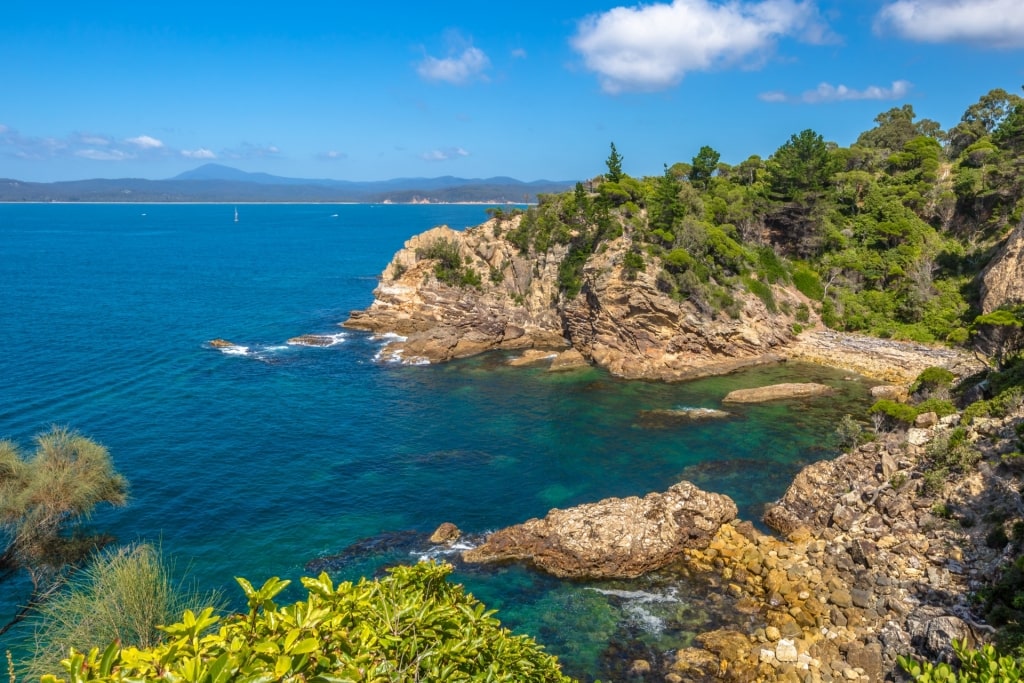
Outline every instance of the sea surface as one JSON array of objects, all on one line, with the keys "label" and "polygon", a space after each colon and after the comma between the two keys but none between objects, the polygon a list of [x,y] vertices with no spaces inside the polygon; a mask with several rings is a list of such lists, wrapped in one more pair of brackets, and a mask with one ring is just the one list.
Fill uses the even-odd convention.
[{"label": "sea surface", "polygon": [[[221,589],[239,605],[236,575],[259,583],[271,575],[295,579],[324,568],[344,580],[374,575],[386,565],[429,557],[457,560],[425,539],[441,522],[453,522],[468,534],[467,545],[488,531],[546,514],[549,508],[664,490],[682,478],[734,497],[746,519],[757,520],[765,503],[779,497],[798,468],[835,454],[834,424],[843,413],[864,414],[868,382],[834,370],[789,364],[680,384],[622,381],[596,369],[560,375],[507,366],[501,353],[441,365],[406,367],[377,360],[384,340],[338,327],[351,310],[369,306],[378,275],[408,237],[441,223],[460,229],[486,220],[483,205],[238,205],[239,222],[233,222],[235,205],[0,205],[0,435],[31,453],[33,437],[54,425],[69,426],[105,445],[132,487],[126,507],[98,509],[88,524],[126,541],[156,541],[202,587]],[[616,679],[632,657],[662,658],[710,625],[740,618],[716,588],[666,574],[632,582],[577,583],[557,581],[515,565],[487,568],[457,566],[452,580],[463,582],[509,626],[538,637],[574,677]],[[716,407],[729,390],[788,380],[819,380],[838,388],[837,398],[735,407],[730,419],[690,424],[659,420],[643,411],[689,407]],[[24,580],[0,585],[0,617],[5,623],[29,591]],[[308,333],[331,336],[332,346],[289,346],[288,338]],[[5,636],[0,649],[15,646],[25,628]],[[236,346],[219,350],[208,343],[217,337]]]}]

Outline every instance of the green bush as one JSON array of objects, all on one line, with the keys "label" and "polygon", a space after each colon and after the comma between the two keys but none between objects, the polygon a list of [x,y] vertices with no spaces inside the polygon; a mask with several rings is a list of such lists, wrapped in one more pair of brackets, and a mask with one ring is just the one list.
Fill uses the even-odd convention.
[{"label": "green bush", "polygon": [[914,407],[907,404],[901,403],[887,399],[881,399],[873,404],[868,411],[870,415],[879,414],[886,416],[891,422],[898,423],[908,426],[913,423],[918,413]]},{"label": "green bush", "polygon": [[744,277],[743,281],[749,290],[760,298],[770,313],[778,313],[778,308],[771,287],[763,282],[750,277]]},{"label": "green bush", "polygon": [[909,388],[910,393],[917,393],[923,391],[933,391],[940,388],[950,388],[956,377],[948,369],[934,366],[924,369],[918,376]]},{"label": "green bush", "polygon": [[1001,654],[991,645],[985,645],[976,650],[968,648],[966,642],[954,640],[952,644],[955,653],[960,663],[957,671],[951,664],[922,662],[907,656],[900,656],[897,661],[916,683],[1017,683],[1024,679],[1024,667],[1019,660]]},{"label": "green bush", "polygon": [[930,398],[914,405],[917,414],[929,412],[935,412],[940,418],[957,413],[956,408],[952,402],[948,400],[936,398]]},{"label": "green bush", "polygon": [[816,272],[805,266],[801,265],[795,268],[793,272],[792,278],[794,286],[803,294],[810,299],[820,301],[824,295],[824,289],[819,276]]},{"label": "green bush", "polygon": [[970,442],[967,437],[967,430],[963,427],[958,427],[954,430],[936,435],[928,444],[926,448],[926,454],[933,467],[964,473],[969,472],[978,462],[981,458],[981,454]]},{"label": "green bush", "polygon": [[[327,575],[301,579],[309,598],[280,608],[272,600],[289,582],[271,578],[258,590],[243,579],[237,579],[248,597],[249,612],[221,620],[208,608],[197,614],[187,610],[181,622],[165,627],[169,642],[150,648],[119,648],[115,642],[102,652],[95,648],[87,655],[75,652],[64,662],[65,674],[72,682],[89,681],[177,680],[222,683],[233,681],[428,681],[473,680],[572,683],[560,670],[557,660],[528,636],[512,635],[484,606],[458,586],[446,582],[451,566],[421,563],[412,567],[394,567],[384,579],[334,585]],[[49,674],[41,678],[46,683],[65,680]]]}]

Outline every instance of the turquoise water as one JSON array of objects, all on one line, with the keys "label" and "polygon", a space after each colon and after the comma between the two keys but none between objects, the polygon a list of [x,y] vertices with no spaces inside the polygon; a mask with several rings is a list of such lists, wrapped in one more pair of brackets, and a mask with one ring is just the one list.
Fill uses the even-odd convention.
[{"label": "turquoise water", "polygon": [[[832,370],[805,366],[781,366],[682,384],[619,381],[598,370],[558,375],[504,365],[500,353],[427,368],[383,365],[373,359],[383,343],[364,333],[340,330],[336,324],[371,302],[377,276],[406,238],[440,223],[462,228],[487,218],[481,206],[242,205],[235,224],[231,205],[0,205],[0,435],[30,449],[32,437],[54,424],[70,426],[106,445],[132,488],[128,507],[99,510],[90,523],[124,540],[158,540],[201,584],[237,595],[233,576],[297,578],[312,561],[347,579],[374,573],[385,564],[431,554],[425,535],[442,522],[452,521],[471,536],[544,514],[552,507],[663,490],[683,477],[736,498],[744,517],[756,520],[764,503],[780,496],[796,469],[833,454],[832,427],[841,414],[865,410],[867,386]],[[609,676],[624,659],[638,653],[655,657],[684,643],[693,629],[720,618],[720,597],[665,577],[596,586],[561,582],[513,567],[457,569],[456,574],[509,625],[536,634],[579,677]],[[716,407],[731,389],[796,378],[817,379],[839,388],[838,399],[737,408],[731,420],[683,425],[651,421],[641,411],[686,406]],[[287,346],[285,340],[304,333],[340,334],[339,343],[326,348]],[[0,592],[0,620],[13,613],[27,586],[8,582]],[[246,353],[223,353],[207,344],[221,337],[247,348]]]}]

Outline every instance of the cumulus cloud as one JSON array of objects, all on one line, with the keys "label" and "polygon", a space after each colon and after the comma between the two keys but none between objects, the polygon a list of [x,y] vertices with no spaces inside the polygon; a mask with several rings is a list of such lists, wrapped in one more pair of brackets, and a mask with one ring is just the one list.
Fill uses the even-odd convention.
[{"label": "cumulus cloud", "polygon": [[848,87],[841,84],[836,86],[828,83],[821,83],[815,89],[806,91],[798,95],[793,95],[778,91],[765,92],[759,95],[759,99],[766,102],[775,103],[800,103],[813,104],[837,102],[856,100],[890,100],[904,98],[912,87],[910,82],[903,80],[897,80],[889,87],[883,87],[872,85],[860,90]]},{"label": "cumulus cloud", "polygon": [[490,61],[486,54],[478,48],[470,46],[462,50],[461,53],[444,58],[438,58],[428,55],[417,65],[417,73],[423,78],[430,81],[442,81],[458,85],[465,84],[472,81],[486,78],[484,72],[490,65]]},{"label": "cumulus cloud", "polygon": [[181,155],[189,159],[204,160],[216,159],[217,155],[211,150],[204,148],[199,148],[194,150],[181,150]]},{"label": "cumulus cloud", "polygon": [[898,0],[888,3],[879,11],[874,25],[877,33],[892,33],[913,41],[936,43],[958,42],[997,48],[1024,48],[1024,5],[1018,0]]},{"label": "cumulus cloud", "polygon": [[421,159],[432,162],[443,161],[469,156],[469,152],[460,147],[453,147],[455,148],[437,149],[422,153]]},{"label": "cumulus cloud", "polygon": [[688,72],[709,70],[736,63],[755,63],[770,53],[779,38],[791,36],[813,44],[832,40],[832,36],[822,21],[812,1],[770,0],[713,4],[707,0],[675,0],[670,4],[661,3],[631,7],[619,7],[583,19],[571,41],[572,47],[582,55],[587,68],[597,73],[604,91],[611,94],[627,91],[655,91],[676,85]]},{"label": "cumulus cloud", "polygon": [[164,143],[160,140],[147,135],[140,135],[140,136],[129,138],[125,141],[142,149],[159,149],[164,147]]}]

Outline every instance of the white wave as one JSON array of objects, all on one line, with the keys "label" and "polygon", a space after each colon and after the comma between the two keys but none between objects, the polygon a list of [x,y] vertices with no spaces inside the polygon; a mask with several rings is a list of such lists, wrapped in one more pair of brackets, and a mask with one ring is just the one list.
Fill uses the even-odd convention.
[{"label": "white wave", "polygon": [[656,634],[664,632],[665,628],[665,620],[653,614],[638,604],[626,604],[625,610],[630,622],[638,627],[642,630],[648,633]]},{"label": "white wave", "polygon": [[387,332],[385,333],[375,334],[370,338],[377,341],[393,342],[394,341],[402,342],[407,341],[408,338],[392,332]]},{"label": "white wave", "polygon": [[601,594],[619,598],[626,601],[643,604],[646,603],[676,603],[681,602],[673,590],[666,593],[656,593],[639,590],[634,591],[628,590],[611,589],[589,588]]},{"label": "white wave", "polygon": [[274,352],[286,350],[289,348],[288,345],[276,345],[264,347],[263,351],[270,352]]},{"label": "white wave", "polygon": [[460,554],[464,552],[476,548],[477,544],[462,539],[450,544],[432,546],[428,549],[411,551],[410,555],[418,558],[421,562]]},{"label": "white wave", "polygon": [[227,355],[239,355],[244,356],[249,354],[249,347],[238,345],[231,345],[227,346],[218,347],[218,350]]}]

